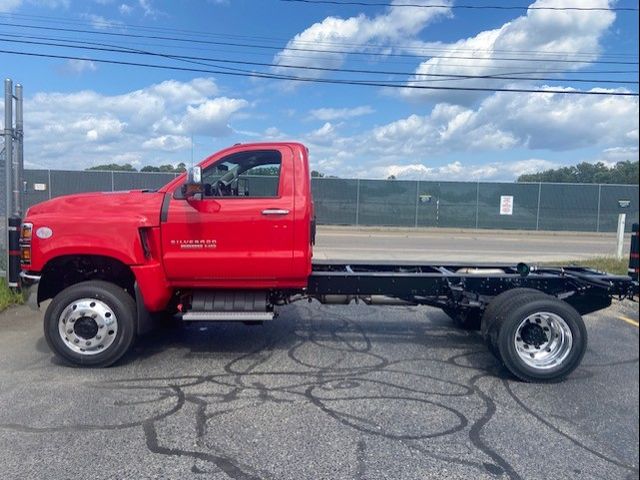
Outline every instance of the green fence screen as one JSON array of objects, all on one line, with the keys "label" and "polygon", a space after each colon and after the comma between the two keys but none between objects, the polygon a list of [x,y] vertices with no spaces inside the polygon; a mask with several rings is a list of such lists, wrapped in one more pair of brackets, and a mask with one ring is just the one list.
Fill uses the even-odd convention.
[{"label": "green fence screen", "polygon": [[[638,219],[638,185],[553,184],[540,183],[451,182],[312,178],[312,187],[318,224],[345,225],[447,228],[611,232],[616,231],[619,213],[625,213],[627,232]],[[26,187],[25,202],[27,206],[61,195],[79,192],[158,188],[175,178],[176,174],[166,173],[25,170]],[[250,190],[255,192],[272,190],[273,177],[253,177],[248,180]]]}]

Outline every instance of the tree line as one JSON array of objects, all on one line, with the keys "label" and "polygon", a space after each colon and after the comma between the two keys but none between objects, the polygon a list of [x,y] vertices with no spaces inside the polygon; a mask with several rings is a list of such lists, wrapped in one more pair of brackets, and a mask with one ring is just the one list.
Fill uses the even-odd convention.
[{"label": "tree line", "polygon": [[[618,184],[639,184],[639,161],[621,161],[610,167],[601,162],[595,163],[582,162],[576,165],[547,170],[531,174],[524,174],[517,177],[517,182],[583,183]],[[144,166],[139,170],[130,164],[106,164],[94,166],[85,170],[91,170],[133,172],[147,172],[180,173],[186,171],[186,164],[182,162],[175,165],[168,164],[157,166]],[[253,169],[251,173],[255,175],[273,176],[278,175],[279,168],[267,168],[261,169]],[[313,169],[311,176],[315,178],[339,178],[331,175],[326,175]],[[391,175],[387,180],[395,180],[395,176]]]},{"label": "tree line", "polygon": [[639,180],[639,162],[623,161],[616,163],[612,168],[601,162],[595,164],[583,162],[574,166],[563,167],[556,169],[551,169],[536,173],[519,175],[517,182],[543,182],[566,183],[589,183],[612,184],[638,184]]},{"label": "tree line", "polygon": [[151,172],[174,173],[181,173],[186,171],[186,164],[182,162],[175,165],[168,164],[157,166],[144,166],[139,170],[130,164],[117,164],[115,163],[98,165],[85,169],[89,171],[107,171],[130,172]]}]

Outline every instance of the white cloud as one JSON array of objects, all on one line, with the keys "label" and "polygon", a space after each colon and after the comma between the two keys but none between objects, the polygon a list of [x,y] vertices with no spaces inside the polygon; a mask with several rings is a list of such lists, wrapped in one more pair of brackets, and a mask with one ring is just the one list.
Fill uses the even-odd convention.
[{"label": "white cloud", "polygon": [[[52,9],[63,8],[65,9],[69,7],[70,3],[70,0],[27,0],[26,3],[31,5],[40,6]],[[26,2],[23,0],[0,0],[0,12],[10,12],[14,11],[18,9]]]},{"label": "white cloud", "polygon": [[552,168],[554,164],[538,158],[514,161],[507,164],[471,165],[453,162],[439,169],[429,167],[429,158],[456,153],[462,158],[493,151],[524,150],[545,150],[559,152],[585,148],[600,148],[612,158],[637,154],[638,99],[633,97],[591,96],[534,93],[530,94],[496,93],[482,101],[476,109],[451,104],[437,104],[430,113],[423,115],[414,114],[374,128],[358,135],[341,135],[339,126],[328,123],[304,136],[303,140],[310,144],[314,167],[324,167],[327,174],[386,177],[391,174],[429,178],[441,176],[448,178],[516,178],[519,174],[544,168]]},{"label": "white cloud", "polygon": [[179,131],[187,131],[196,134],[221,136],[232,132],[231,128],[225,123],[221,122],[221,119],[226,119],[239,110],[248,106],[248,101],[241,99],[236,99],[222,97],[206,101],[196,106],[188,106],[186,115],[182,119]]},{"label": "white cloud", "polygon": [[608,166],[612,166],[619,162],[628,161],[639,161],[639,149],[636,143],[636,146],[618,147],[613,147],[603,150],[600,157],[595,160],[594,162],[598,161],[607,164]]},{"label": "white cloud", "polygon": [[199,78],[188,82],[171,80],[118,95],[105,95],[89,90],[70,93],[38,93],[25,100],[25,155],[32,165],[41,165],[51,168],[83,168],[96,163],[111,163],[117,155],[135,155],[140,162],[156,164],[183,160],[180,154],[190,147],[190,135],[196,134],[211,138],[225,136],[233,131],[229,125],[235,113],[249,105],[244,99],[216,97],[218,89],[212,79]]},{"label": "white cloud", "polygon": [[458,160],[445,165],[436,167],[430,167],[423,164],[392,165],[377,167],[371,170],[368,174],[381,178],[386,178],[392,174],[398,179],[443,180],[474,181],[482,180],[486,181],[495,180],[512,180],[523,174],[537,172],[558,167],[558,163],[543,159],[528,159],[508,162],[494,162],[486,164],[464,164]]},{"label": "white cloud", "polygon": [[[535,71],[537,77],[544,76],[554,70],[578,70],[597,58],[601,49],[600,40],[615,20],[615,13],[611,11],[572,11],[528,10],[526,14],[493,30],[483,31],[472,37],[449,44],[440,43],[424,44],[424,48],[433,50],[439,58],[430,58],[419,65],[412,80],[428,80],[428,74],[461,74],[479,76]],[[433,90],[406,89],[401,91],[404,96],[411,99],[426,99],[464,104],[487,94],[483,92],[469,92]],[[508,84],[508,80],[462,79],[452,79],[447,81],[447,86],[500,88]],[[562,6],[609,8],[613,0],[565,0]],[[557,6],[557,0],[537,0],[531,6]],[[547,60],[581,60],[588,63],[565,63]],[[523,60],[504,61],[499,58],[514,58]],[[533,58],[548,61],[529,61]],[[433,85],[443,85],[441,80]],[[440,57],[459,57],[454,59]]]},{"label": "white cloud", "polygon": [[[345,19],[336,17],[328,17],[303,31],[290,40],[285,48],[275,56],[274,63],[281,65],[293,65],[303,67],[320,67],[339,68],[344,62],[348,53],[371,51],[369,45],[376,43],[388,45],[392,43],[414,37],[433,20],[450,14],[450,8],[406,8],[391,6],[384,13],[371,18],[363,14]],[[450,0],[416,0],[412,2],[427,5],[450,5]],[[323,71],[305,71],[305,77],[322,77]],[[278,73],[290,74],[296,70],[278,67],[274,69]],[[295,49],[310,49],[314,50],[301,52]],[[398,0],[393,0],[391,4],[404,3]],[[338,50],[347,53],[326,53]]]},{"label": "white cloud", "polygon": [[18,9],[22,4],[22,0],[0,0],[0,12],[10,12]]},{"label": "white cloud", "polygon": [[184,136],[168,135],[161,136],[152,138],[143,142],[142,147],[145,149],[150,150],[175,151],[187,148],[191,146],[191,142],[190,138]]},{"label": "white cloud", "polygon": [[138,5],[142,10],[145,17],[155,18],[160,15],[164,15],[164,13],[156,9],[152,4],[151,0],[138,0]]},{"label": "white cloud", "polygon": [[117,20],[111,20],[99,15],[91,14],[82,14],[81,17],[88,20],[93,28],[97,30],[101,30],[112,29],[115,27],[120,27],[124,25],[123,23]]},{"label": "white cloud", "polygon": [[80,74],[86,72],[92,72],[97,70],[97,66],[94,61],[88,60],[71,59],[67,61],[66,67],[67,65],[67,70],[71,72],[76,74]]},{"label": "white cloud", "polygon": [[333,108],[322,108],[311,110],[310,113],[311,118],[324,121],[328,121],[352,118],[374,113],[376,111],[371,107],[367,105],[351,108],[341,108],[337,109]]},{"label": "white cloud", "polygon": [[127,4],[123,3],[118,7],[118,11],[119,11],[121,15],[129,15],[133,11],[133,7]]}]

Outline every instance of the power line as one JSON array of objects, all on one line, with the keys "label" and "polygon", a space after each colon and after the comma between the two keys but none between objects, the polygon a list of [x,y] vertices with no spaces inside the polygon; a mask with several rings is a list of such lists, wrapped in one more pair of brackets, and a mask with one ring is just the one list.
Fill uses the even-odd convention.
[{"label": "power line", "polygon": [[[207,47],[200,47],[192,45],[179,45],[163,44],[134,41],[119,41],[117,45],[151,46],[182,50],[186,49],[193,50],[201,50],[209,52],[219,52],[228,55],[241,54],[245,56],[271,56],[270,53],[251,50],[232,50]],[[581,75],[618,74],[637,74],[638,70],[609,70],[583,70]],[[444,70],[451,68],[477,68],[478,65],[445,62],[439,62],[431,66]],[[528,72],[513,72],[513,74],[531,73],[552,74],[573,73],[573,70],[563,70],[544,68],[544,69]],[[317,61],[320,58],[330,58],[329,56],[319,55],[298,55],[288,52],[286,58],[297,59],[312,59]],[[397,61],[390,59],[385,59],[385,63],[389,64],[406,65],[410,65],[414,67],[416,63],[401,60]],[[63,37],[39,37],[33,36],[33,38],[45,38],[55,40],[76,42],[75,38]],[[504,71],[505,66],[499,66],[483,65],[482,68],[486,70],[497,70]],[[364,59],[352,58],[350,63],[365,63],[369,64],[370,62]],[[6,36],[21,37],[25,38],[28,36],[5,33]]]},{"label": "power line", "polygon": [[[221,49],[205,47],[185,46],[179,46],[167,44],[161,44],[145,42],[127,41],[118,41],[117,46],[134,50],[140,50],[137,48],[131,48],[131,46],[137,47],[138,46],[147,47],[151,46],[181,50],[187,49],[221,53],[228,55],[242,54],[244,56],[271,56],[271,54],[262,52],[257,52],[252,50],[232,51],[225,49]],[[563,74],[574,73],[574,70],[558,69],[544,69],[520,71],[514,71],[510,73],[505,72],[505,66],[491,66],[483,65],[482,68],[486,70],[499,70],[503,73],[497,73],[494,75],[507,75],[511,74],[515,75],[532,74]],[[638,70],[608,70],[581,70],[581,75],[599,75],[638,74]],[[56,41],[83,43],[98,45],[100,43],[76,41],[75,38],[54,36],[52,37],[44,37],[21,35],[17,35],[5,33],[4,35],[13,37],[49,39]],[[478,68],[479,65],[455,63],[439,63],[432,66],[440,70],[445,70],[451,68]],[[395,65],[408,65],[415,68],[415,62],[385,60],[385,63]],[[288,54],[287,58],[318,60],[318,56],[309,56]],[[355,59],[351,59],[350,63],[363,63],[370,64],[369,61]]]},{"label": "power line", "polygon": [[[404,50],[412,50],[417,55],[422,55],[426,52],[466,52],[464,51],[517,54],[552,55],[571,55],[575,57],[581,56],[618,57],[626,57],[637,58],[638,54],[632,53],[569,52],[565,51],[549,51],[490,49],[467,48],[457,47],[453,48],[445,46],[413,46],[397,44],[379,44],[367,43],[367,48],[394,48]],[[229,33],[213,34],[215,33],[201,31],[148,26],[108,21],[99,21],[93,20],[89,23],[95,28],[102,28],[125,27],[129,30],[149,30],[158,32],[176,32],[197,35],[199,39],[203,37],[221,38],[228,39],[229,37],[241,39],[263,40],[269,42],[288,42],[288,39],[260,36],[248,36]],[[0,13],[0,17],[6,17],[10,19],[17,17],[39,22],[72,24],[85,26],[90,25],[85,21],[48,16],[17,14],[6,14]],[[316,40],[310,41],[296,40],[296,44],[308,44],[314,46],[323,45],[349,47],[361,47],[361,44],[344,42],[320,41]],[[88,33],[98,33],[93,30]]]},{"label": "power line", "polygon": [[609,8],[601,7],[562,7],[540,6],[489,5],[472,5],[464,4],[458,5],[436,4],[426,4],[404,3],[400,4],[385,2],[373,2],[337,0],[279,0],[283,2],[311,4],[352,5],[355,6],[378,7],[382,6],[387,7],[404,7],[434,9],[458,9],[481,10],[487,9],[500,10],[538,10],[561,11],[625,11],[636,12],[639,8],[627,7],[613,7]]},{"label": "power line", "polygon": [[[522,72],[487,75],[444,74],[432,73],[422,73],[380,70],[373,70],[304,66],[245,61],[204,57],[178,55],[134,49],[124,49],[116,45],[92,42],[72,40],[66,40],[77,45],[55,43],[51,37],[44,37],[4,34],[0,34],[15,38],[19,38],[23,40],[0,38],[0,42],[4,42],[69,48],[96,51],[154,56],[175,60],[194,61],[193,63],[208,62],[266,67],[341,73],[350,73],[374,75],[402,75],[414,77],[432,77],[440,79],[459,80],[481,79],[488,80],[546,81],[555,82],[559,81],[583,83],[638,84],[638,81],[616,80],[605,80],[578,78],[527,77],[514,75],[523,75],[528,72]],[[428,80],[419,80],[413,78],[405,81],[415,83]],[[47,40],[43,42],[31,40],[25,40],[23,38],[41,40]],[[386,83],[394,82],[386,79]]]},{"label": "power line", "polygon": [[638,93],[632,92],[589,90],[591,91],[577,90],[545,89],[505,88],[465,87],[440,86],[406,85],[391,84],[383,82],[309,78],[310,77],[290,77],[272,74],[249,72],[245,73],[183,67],[141,63],[64,55],[44,54],[40,53],[8,50],[1,49],[0,53],[25,56],[86,61],[109,64],[131,66],[178,71],[208,73],[231,76],[283,80],[298,82],[379,87],[418,90],[463,91],[496,92],[527,93],[557,94],[638,97]]},{"label": "power line", "polygon": [[[111,32],[101,32],[82,29],[38,26],[0,22],[0,25],[44,30],[95,34],[122,37],[168,40],[182,42],[254,48],[282,51],[297,51],[321,53],[326,54],[357,55],[388,57],[424,57],[420,55],[412,54],[369,52],[357,52],[346,50],[331,50],[296,47],[282,47],[267,45],[215,41],[209,40],[187,39],[176,37],[172,37]],[[627,65],[636,65],[636,62],[605,60],[594,60],[526,58],[493,57],[460,56],[454,55],[425,55],[431,58],[450,59],[461,59],[481,61],[506,61],[529,62],[544,62],[577,64],[604,64]]]}]

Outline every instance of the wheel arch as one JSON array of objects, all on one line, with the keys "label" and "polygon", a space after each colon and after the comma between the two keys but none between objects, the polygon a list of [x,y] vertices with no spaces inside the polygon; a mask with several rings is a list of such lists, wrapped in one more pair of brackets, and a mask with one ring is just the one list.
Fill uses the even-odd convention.
[{"label": "wheel arch", "polygon": [[107,255],[73,254],[56,256],[47,262],[42,270],[40,282],[38,288],[38,304],[56,295],[69,286],[88,280],[103,280],[119,286],[135,299],[135,276],[131,268],[121,260]]}]

